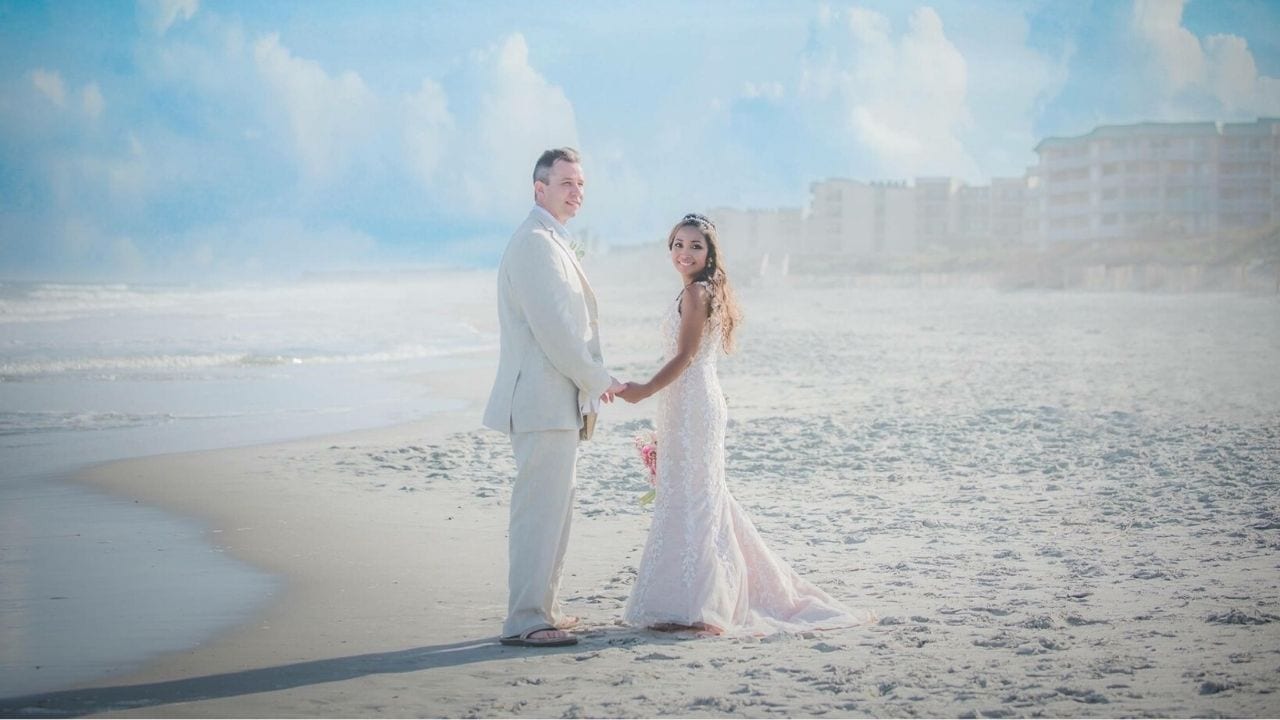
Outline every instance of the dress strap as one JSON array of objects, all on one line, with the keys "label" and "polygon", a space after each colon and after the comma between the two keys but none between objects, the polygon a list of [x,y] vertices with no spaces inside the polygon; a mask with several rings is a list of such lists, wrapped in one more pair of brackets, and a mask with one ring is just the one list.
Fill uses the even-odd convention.
[{"label": "dress strap", "polygon": [[[700,285],[709,291],[712,289],[709,282],[705,280],[700,280],[689,284],[682,288],[676,299],[677,314],[682,316],[681,302],[680,302],[686,290],[692,285]],[[714,295],[712,301],[712,305],[714,305]]]}]

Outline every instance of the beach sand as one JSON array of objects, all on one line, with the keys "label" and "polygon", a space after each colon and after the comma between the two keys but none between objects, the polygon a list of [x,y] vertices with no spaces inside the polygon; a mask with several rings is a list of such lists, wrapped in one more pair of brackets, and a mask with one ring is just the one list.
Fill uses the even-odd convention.
[{"label": "beach sand", "polygon": [[[618,716],[1280,716],[1280,478],[1280,305],[1274,297],[1113,295],[759,287],[741,290],[747,317],[739,352],[721,363],[729,414],[728,483],[774,550],[806,577],[847,604],[876,611],[877,625],[767,638],[707,638],[626,628],[618,623],[643,547],[649,512],[636,502],[648,488],[631,438],[652,426],[653,405],[609,406],[580,456],[577,510],[561,596],[568,612],[582,617],[579,646],[550,650],[507,649],[495,641],[505,609],[506,513],[514,465],[506,438],[478,426],[495,358],[426,380],[470,407],[406,426],[277,445],[123,461],[85,472],[84,483],[203,520],[212,544],[283,579],[283,589],[259,618],[199,648],[163,657],[139,672],[61,692],[0,702],[3,715],[290,717],[322,716],[569,717]],[[598,280],[605,351],[620,378],[646,378],[658,367],[657,323],[676,286],[628,287]]]}]

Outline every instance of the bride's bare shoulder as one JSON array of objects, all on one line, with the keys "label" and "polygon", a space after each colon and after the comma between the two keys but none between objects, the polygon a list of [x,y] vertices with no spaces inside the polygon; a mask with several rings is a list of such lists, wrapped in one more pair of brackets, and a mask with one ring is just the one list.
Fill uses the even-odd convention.
[{"label": "bride's bare shoulder", "polygon": [[682,315],[686,309],[705,312],[710,306],[712,296],[709,288],[705,282],[695,282],[685,287],[681,294],[679,304]]}]

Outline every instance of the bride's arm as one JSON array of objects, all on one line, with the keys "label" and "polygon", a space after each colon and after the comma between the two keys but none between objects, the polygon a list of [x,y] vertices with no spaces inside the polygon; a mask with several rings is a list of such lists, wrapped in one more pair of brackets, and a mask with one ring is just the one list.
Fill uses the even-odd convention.
[{"label": "bride's arm", "polygon": [[616,395],[633,404],[651,396],[675,380],[691,363],[698,352],[708,318],[710,303],[710,293],[704,285],[695,283],[689,286],[682,295],[680,305],[681,318],[677,342],[677,353],[646,383],[629,383],[627,389]]}]

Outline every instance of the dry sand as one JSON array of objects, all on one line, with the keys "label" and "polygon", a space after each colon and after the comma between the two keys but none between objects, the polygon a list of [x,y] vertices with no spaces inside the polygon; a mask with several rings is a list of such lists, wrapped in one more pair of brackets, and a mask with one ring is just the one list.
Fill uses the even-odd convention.
[{"label": "dry sand", "polygon": [[[732,639],[663,634],[623,627],[618,622],[639,558],[649,513],[635,502],[647,488],[631,436],[651,426],[652,406],[613,405],[580,455],[578,506],[561,598],[584,622],[578,647],[536,651],[498,646],[496,636],[505,607],[505,523],[513,464],[505,438],[477,427],[494,360],[429,381],[472,406],[410,426],[272,446],[126,461],[94,469],[84,481],[206,521],[211,543],[284,579],[284,589],[259,618],[205,646],[159,659],[141,672],[65,692],[0,702],[2,714],[269,717],[316,716],[1280,716],[1280,434],[1280,304],[1275,297],[1007,294],[978,290],[743,289],[748,321],[739,353],[721,364],[731,418],[728,436],[729,484],[775,551],[840,600],[878,612],[879,625],[795,636]],[[645,377],[657,367],[657,321],[673,291],[598,281],[606,352],[621,378]]]}]

